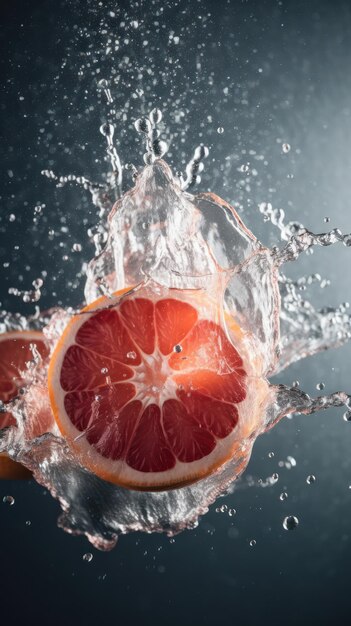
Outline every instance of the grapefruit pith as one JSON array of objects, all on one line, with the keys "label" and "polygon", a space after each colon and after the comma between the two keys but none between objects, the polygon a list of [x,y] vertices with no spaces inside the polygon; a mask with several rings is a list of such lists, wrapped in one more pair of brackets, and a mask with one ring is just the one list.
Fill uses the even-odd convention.
[{"label": "grapefruit pith", "polygon": [[48,378],[51,407],[60,430],[74,449],[81,463],[103,479],[128,488],[144,490],[162,490],[189,484],[214,472],[238,450],[243,433],[252,430],[266,387],[249,385],[249,365],[229,338],[217,307],[204,293],[193,290],[162,289],[152,290],[146,286],[124,294],[117,292],[111,297],[102,297],[73,317],[66,328],[51,358]]}]

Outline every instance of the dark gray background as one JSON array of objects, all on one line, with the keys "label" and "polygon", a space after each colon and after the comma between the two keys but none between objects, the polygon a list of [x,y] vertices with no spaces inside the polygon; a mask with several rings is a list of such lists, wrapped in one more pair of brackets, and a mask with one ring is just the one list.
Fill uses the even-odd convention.
[{"label": "dark gray background", "polygon": [[[201,189],[209,188],[238,206],[247,225],[268,244],[278,241],[278,235],[258,214],[257,203],[269,200],[292,218],[319,232],[330,226],[351,232],[351,5],[349,1],[241,2],[146,2],[136,9],[126,3],[15,1],[1,3],[1,142],[2,146],[0,248],[2,271],[0,289],[3,309],[32,313],[33,307],[8,294],[9,286],[28,288],[44,269],[48,272],[40,305],[44,308],[58,303],[77,305],[82,301],[83,278],[79,276],[82,262],[94,253],[85,230],[98,221],[88,196],[76,188],[58,190],[39,174],[47,166],[60,173],[84,174],[97,180],[106,170],[103,139],[97,129],[108,113],[105,102],[96,91],[95,67],[101,68],[100,77],[106,78],[122,59],[120,54],[107,58],[97,52],[105,38],[100,25],[106,22],[117,38],[124,34],[120,16],[114,25],[107,14],[112,9],[144,21],[144,31],[151,25],[150,45],[145,53],[136,32],[129,46],[134,67],[150,66],[155,83],[146,77],[145,100],[130,97],[138,84],[134,70],[120,70],[121,82],[114,91],[118,138],[124,158],[140,165],[142,151],[131,124],[144,107],[162,106],[168,132],[176,135],[169,160],[178,169],[200,139],[212,148]],[[247,474],[264,478],[277,471],[280,479],[273,488],[244,488],[216,504],[195,531],[182,533],[171,543],[165,536],[122,536],[115,551],[105,554],[92,550],[94,557],[89,564],[81,558],[91,548],[85,539],[69,537],[55,527],[59,505],[35,483],[0,482],[0,496],[11,495],[16,499],[12,508],[0,501],[1,613],[2,623],[97,624],[208,625],[225,624],[350,624],[348,591],[350,547],[351,427],[338,410],[286,420],[256,442]],[[350,251],[341,246],[316,251],[312,257],[304,257],[289,272],[296,276],[316,271],[332,281],[330,288],[311,292],[315,303],[336,305],[350,298]],[[323,380],[327,392],[350,388],[350,346],[297,363],[278,378],[287,385],[298,378],[304,390],[316,394],[316,384]],[[166,44],[170,30],[181,36],[173,69],[169,66]],[[282,520],[287,514],[295,514],[301,522],[294,532],[283,531]],[[90,43],[96,64],[78,72]],[[185,142],[180,144],[181,131],[175,112],[181,108],[185,113]],[[298,465],[289,470],[277,464],[291,454]],[[238,510],[235,517],[214,510],[223,503]],[[201,71],[195,72],[198,45],[204,43]],[[33,223],[36,203],[47,204],[37,222]],[[251,168],[246,178],[237,168],[249,160]],[[71,254],[73,241],[83,244],[82,254]],[[291,143],[291,151],[285,156],[280,148],[283,142]],[[152,26],[156,18],[166,27],[158,31]],[[313,472],[316,484],[306,485],[306,477]],[[289,498],[282,503],[278,495],[287,490]],[[198,16],[208,14],[206,28]],[[124,110],[127,121],[117,118]]]}]

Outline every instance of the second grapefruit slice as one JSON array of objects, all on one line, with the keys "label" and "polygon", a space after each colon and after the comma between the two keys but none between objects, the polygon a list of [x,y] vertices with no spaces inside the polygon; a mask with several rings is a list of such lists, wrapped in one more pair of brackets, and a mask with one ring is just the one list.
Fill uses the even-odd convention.
[{"label": "second grapefruit slice", "polygon": [[51,406],[59,428],[74,449],[81,463],[104,479],[127,488],[146,490],[162,490],[191,483],[210,474],[231,457],[238,443],[236,432],[240,423],[257,411],[252,394],[248,392],[247,369],[239,352],[230,339],[219,317],[218,308],[202,293],[174,289],[158,291],[142,288],[124,294],[116,293],[111,298],[103,297],[72,318],[59,341],[50,363],[48,380]]}]

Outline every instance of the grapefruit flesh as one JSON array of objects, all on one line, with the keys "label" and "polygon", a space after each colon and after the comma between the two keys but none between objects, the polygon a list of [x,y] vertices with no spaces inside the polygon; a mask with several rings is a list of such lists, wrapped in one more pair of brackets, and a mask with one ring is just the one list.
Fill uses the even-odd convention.
[{"label": "grapefruit flesh", "polygon": [[48,380],[51,406],[59,428],[74,450],[82,464],[102,478],[128,488],[144,490],[163,490],[191,483],[212,473],[231,457],[238,446],[236,431],[240,424],[255,407],[252,398],[248,399],[247,370],[241,356],[213,311],[213,304],[183,296],[180,291],[172,289],[167,297],[157,297],[149,291],[145,297],[138,291],[123,296],[118,292],[111,298],[103,297],[87,307],[69,322],[55,350],[50,363]]},{"label": "grapefruit flesh", "polygon": [[[23,376],[27,368],[26,364],[33,360],[33,349],[37,350],[40,356],[44,359],[48,356],[48,351],[43,334],[38,331],[14,331],[0,335],[0,401],[6,405],[17,396],[19,390],[25,383]],[[51,412],[48,404],[44,402],[45,394],[44,389],[42,395],[35,394],[35,418],[27,428],[32,436],[36,436],[44,432],[48,420],[48,416]],[[15,462],[4,453],[0,457],[0,478],[12,479],[19,478],[27,478],[32,475],[25,467]],[[10,410],[0,413],[0,429],[10,426],[16,426],[16,421]]]}]

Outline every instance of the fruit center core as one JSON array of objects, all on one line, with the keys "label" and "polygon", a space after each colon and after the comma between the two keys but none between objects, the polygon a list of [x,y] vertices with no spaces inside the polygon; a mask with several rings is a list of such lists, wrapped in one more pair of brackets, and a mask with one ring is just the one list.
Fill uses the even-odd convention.
[{"label": "fruit center core", "polygon": [[150,400],[150,402],[155,402],[161,406],[164,399],[171,397],[175,397],[176,384],[172,378],[173,371],[170,367],[165,357],[156,349],[152,355],[143,354],[143,360],[140,366],[136,368],[135,375],[131,382],[135,384],[137,395],[140,399]]}]

